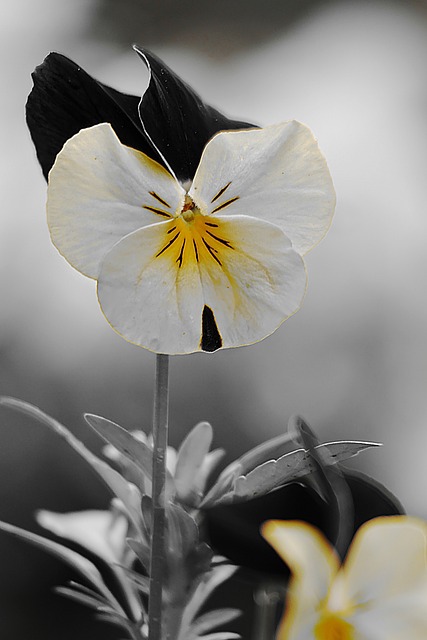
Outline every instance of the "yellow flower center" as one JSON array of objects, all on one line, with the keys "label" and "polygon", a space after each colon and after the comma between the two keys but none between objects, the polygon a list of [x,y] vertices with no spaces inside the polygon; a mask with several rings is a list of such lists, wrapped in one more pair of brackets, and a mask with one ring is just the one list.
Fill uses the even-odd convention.
[{"label": "yellow flower center", "polygon": [[[231,243],[221,231],[221,221],[211,215],[204,215],[196,205],[187,193],[181,213],[175,218],[163,211],[163,215],[169,217],[170,221],[165,228],[165,242],[155,257],[167,256],[181,268],[183,264],[194,262],[198,263],[207,261],[222,267],[226,252],[235,249]],[[150,208],[153,212],[160,213],[160,209]],[[160,196],[155,195],[159,201]]]},{"label": "yellow flower center", "polygon": [[336,614],[328,612],[324,612],[319,621],[314,628],[314,636],[316,640],[355,640],[354,626]]}]

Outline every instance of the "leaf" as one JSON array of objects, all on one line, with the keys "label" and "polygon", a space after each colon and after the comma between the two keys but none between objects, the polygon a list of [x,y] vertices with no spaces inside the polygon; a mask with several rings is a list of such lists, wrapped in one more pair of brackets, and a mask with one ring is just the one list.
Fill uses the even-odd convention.
[{"label": "leaf", "polygon": [[1,405],[17,410],[33,418],[47,426],[66,441],[94,470],[116,497],[120,499],[127,511],[129,516],[137,529],[140,530],[140,504],[141,496],[136,486],[129,483],[116,471],[103,461],[96,457],[89,449],[61,424],[53,418],[43,412],[38,408],[30,404],[17,399],[6,397],[2,397],[0,400]]},{"label": "leaf", "polygon": [[201,634],[214,628],[224,624],[227,624],[241,615],[241,610],[230,608],[222,608],[203,614],[192,623],[192,628],[197,634]]},{"label": "leaf", "polygon": [[87,580],[110,604],[114,610],[124,614],[123,609],[104,583],[101,575],[97,568],[86,558],[74,551],[60,544],[10,524],[0,521],[0,530],[10,534],[13,536],[24,540],[60,559],[71,567]]},{"label": "leaf", "polygon": [[199,535],[198,527],[193,517],[186,512],[183,508],[178,505],[168,504],[166,507],[167,529],[167,540],[169,553],[173,556],[184,559],[188,552],[195,547],[198,541]]},{"label": "leaf", "polygon": [[187,640],[187,635],[192,625],[193,620],[198,612],[215,589],[221,584],[230,578],[237,570],[237,566],[227,565],[220,565],[211,570],[204,578],[196,588],[185,608],[183,613],[181,626],[179,635],[177,640]]},{"label": "leaf", "polygon": [[138,540],[132,539],[126,539],[129,546],[136,555],[138,559],[141,563],[145,570],[149,573],[150,565],[150,547]]},{"label": "leaf", "polygon": [[[234,486],[228,486],[224,483],[223,488],[215,485],[202,503],[202,507],[231,503],[236,501],[249,500],[267,493],[283,485],[297,480],[315,471],[316,465],[307,449],[300,448],[284,455],[275,460],[268,460],[245,475],[240,476],[234,479]],[[352,457],[369,448],[381,446],[377,443],[361,441],[338,441],[315,446],[316,453],[323,464],[332,465]]]},{"label": "leaf", "polygon": [[303,418],[297,416],[291,418],[289,427],[298,434],[299,439],[307,449],[315,470],[309,478],[314,484],[315,489],[322,495],[330,507],[331,517],[335,525],[335,536],[332,542],[339,555],[343,558],[351,540],[354,527],[354,506],[351,492],[345,478],[338,467],[333,468],[333,464],[337,459],[332,452],[327,452],[326,456],[320,452],[317,437]]},{"label": "leaf", "polygon": [[[91,428],[107,442],[117,448],[143,475],[151,484],[152,478],[152,460],[153,452],[146,444],[138,440],[130,433],[115,423],[105,418],[87,413],[84,417]],[[173,500],[176,492],[174,479],[166,467],[166,500]]]},{"label": "leaf", "polygon": [[237,640],[241,638],[242,637],[238,634],[233,632],[219,632],[215,633],[206,635],[200,637],[201,640]]},{"label": "leaf", "polygon": [[133,570],[126,567],[121,567],[128,577],[131,582],[143,593],[148,596],[150,587],[150,577],[140,574]]},{"label": "leaf", "polygon": [[240,475],[244,475],[259,465],[271,459],[276,459],[292,451],[294,444],[292,436],[289,432],[285,433],[264,442],[252,449],[239,458],[234,464],[239,464],[240,468]]},{"label": "leaf", "polygon": [[182,442],[177,454],[177,459],[174,477],[177,490],[177,494],[181,501],[192,504],[200,497],[197,477],[206,456],[209,451],[213,435],[213,431],[211,425],[207,422],[201,422],[193,428]]},{"label": "leaf", "polygon": [[146,444],[136,438],[130,433],[115,423],[105,418],[96,415],[85,413],[84,417],[88,425],[107,442],[114,446],[117,449],[129,460],[150,480],[152,479],[152,452]]},{"label": "leaf", "polygon": [[99,600],[86,594],[80,592],[68,587],[56,587],[55,589],[56,593],[67,597],[79,603],[89,607],[97,611],[111,611],[111,608],[107,605]]}]

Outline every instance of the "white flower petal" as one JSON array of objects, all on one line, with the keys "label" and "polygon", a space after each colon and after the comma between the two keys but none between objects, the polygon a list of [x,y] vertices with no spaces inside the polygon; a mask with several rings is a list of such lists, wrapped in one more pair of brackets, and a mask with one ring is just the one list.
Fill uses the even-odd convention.
[{"label": "white flower petal", "polygon": [[[370,603],[370,608],[376,607],[389,600],[404,597],[407,592],[420,588],[427,594],[427,524],[420,520],[404,516],[375,518],[360,528],[353,542],[343,569],[347,579],[347,589],[350,598],[358,604]],[[426,601],[426,617],[427,621],[427,599]]]},{"label": "white flower petal", "polygon": [[[110,324],[126,339],[156,352],[169,353],[183,353],[249,344],[262,339],[271,333],[287,318],[299,308],[305,292],[306,276],[303,260],[292,248],[290,242],[279,228],[274,225],[248,217],[206,217],[198,214],[189,222],[179,219],[146,227],[130,234],[115,245],[103,262],[98,282],[98,296],[103,311]],[[218,339],[212,349],[205,344],[210,330],[218,333]],[[208,329],[206,323],[206,308],[211,319]]]},{"label": "white flower petal", "polygon": [[105,255],[119,239],[139,228],[174,216],[181,208],[184,198],[184,191],[177,182],[165,169],[142,153],[121,144],[110,125],[103,123],[81,131],[66,142],[62,150],[58,155],[49,175],[47,210],[49,227],[52,240],[59,251],[77,270],[90,277],[97,278],[99,271],[100,263]]},{"label": "white flower petal", "polygon": [[158,353],[186,353],[198,350],[201,336],[201,319],[203,307],[203,297],[198,267],[194,260],[189,260],[179,269],[177,261],[182,244],[181,238],[177,237],[173,244],[161,254],[161,252],[176,235],[173,223],[166,222],[143,228],[130,234],[116,244],[106,257],[102,264],[98,281],[98,298],[103,312],[111,326],[127,340]]},{"label": "white flower petal", "polygon": [[[207,255],[199,264],[205,305],[212,309],[223,347],[234,347],[253,343],[261,340],[276,330],[280,324],[299,309],[305,293],[306,283],[306,275],[304,263],[300,256],[293,250],[290,242],[279,228],[269,223],[246,216],[210,217],[219,226],[211,229],[214,233],[206,238],[217,252],[216,256],[221,264]],[[214,236],[230,244],[230,248],[215,241]]]},{"label": "white flower petal", "polygon": [[265,538],[288,565],[292,573],[286,604],[286,614],[282,621],[277,637],[281,639],[304,640],[310,637],[316,620],[316,613],[320,604],[326,597],[332,582],[339,568],[339,560],[333,548],[318,530],[303,522],[291,521],[269,521],[262,526],[262,534]]},{"label": "white flower petal", "polygon": [[44,510],[40,510],[37,515],[37,521],[42,526],[58,536],[75,542],[110,563],[118,563],[122,562],[128,528],[127,518],[120,514],[115,514],[109,511],[93,510],[65,513],[56,513]]},{"label": "white flower petal", "polygon": [[372,607],[358,609],[351,619],[361,638],[365,638],[377,640],[425,640],[427,636],[427,589],[425,584],[423,589],[420,584],[417,589],[402,594],[398,597],[391,598]]},{"label": "white flower petal", "polygon": [[291,121],[259,129],[221,132],[209,141],[204,151],[189,194],[204,213],[242,215],[250,215],[277,224],[291,240],[295,250],[303,255],[316,245],[326,233],[330,225],[335,205],[335,192],[326,162],[311,131],[304,125],[295,121]]}]

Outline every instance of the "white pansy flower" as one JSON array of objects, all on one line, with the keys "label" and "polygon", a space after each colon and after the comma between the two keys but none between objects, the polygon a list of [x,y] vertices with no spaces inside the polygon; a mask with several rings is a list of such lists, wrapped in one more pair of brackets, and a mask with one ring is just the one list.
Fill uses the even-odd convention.
[{"label": "white pansy flower", "polygon": [[302,256],[319,242],[329,227],[335,203],[334,190],[326,163],[310,130],[298,122],[292,121],[259,129],[219,132],[207,143],[192,183],[182,185],[171,173],[141,152],[122,145],[110,125],[104,123],[82,130],[65,143],[49,175],[48,202],[48,222],[53,242],[64,257],[80,272],[97,280],[99,304],[111,326],[126,339],[156,352],[183,353],[244,345],[259,341],[271,333],[300,307],[306,289],[306,273]]}]

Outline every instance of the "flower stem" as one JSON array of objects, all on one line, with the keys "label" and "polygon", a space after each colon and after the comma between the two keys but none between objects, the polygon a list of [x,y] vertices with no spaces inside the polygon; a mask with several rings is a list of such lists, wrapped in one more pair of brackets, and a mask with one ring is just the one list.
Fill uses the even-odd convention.
[{"label": "flower stem", "polygon": [[275,636],[275,632],[277,624],[277,614],[280,603],[283,599],[284,591],[283,587],[271,584],[262,584],[257,589],[254,595],[256,607],[253,634],[253,640],[273,640]]},{"label": "flower stem", "polygon": [[162,634],[162,598],[165,552],[165,513],[164,496],[166,472],[166,451],[168,435],[169,366],[169,355],[159,354],[156,357],[156,368],[153,425],[153,466],[152,489],[152,526],[150,572],[149,617],[149,640],[161,640]]}]

